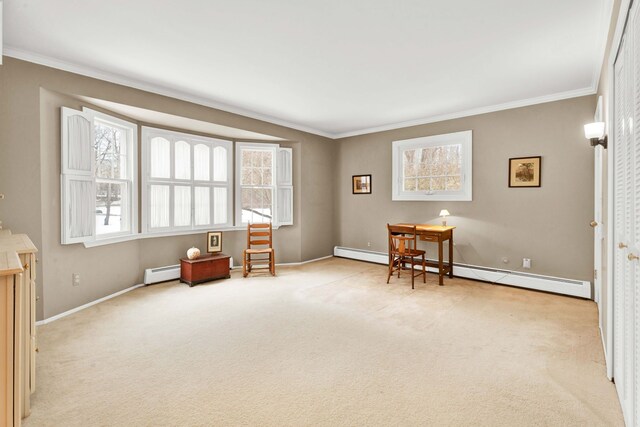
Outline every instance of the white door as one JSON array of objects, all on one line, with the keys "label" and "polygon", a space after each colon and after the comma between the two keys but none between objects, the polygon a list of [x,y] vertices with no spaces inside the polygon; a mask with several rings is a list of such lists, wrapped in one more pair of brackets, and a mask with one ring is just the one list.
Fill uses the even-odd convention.
[{"label": "white door", "polygon": [[638,414],[640,393],[636,391],[640,381],[638,377],[640,373],[640,338],[636,336],[640,331],[640,291],[635,280],[640,279],[640,267],[636,257],[640,251],[640,170],[640,134],[634,125],[640,121],[640,72],[640,23],[637,4],[633,5],[614,67],[614,137],[613,141],[614,169],[614,237],[613,295],[614,305],[614,377],[626,424],[632,426],[640,426]]}]

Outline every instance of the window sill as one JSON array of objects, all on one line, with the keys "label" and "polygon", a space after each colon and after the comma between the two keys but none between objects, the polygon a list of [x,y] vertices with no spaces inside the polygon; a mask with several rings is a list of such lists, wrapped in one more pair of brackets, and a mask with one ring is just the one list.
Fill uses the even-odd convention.
[{"label": "window sill", "polygon": [[472,201],[472,196],[464,194],[397,194],[393,194],[392,201]]},{"label": "window sill", "polygon": [[[198,234],[203,234],[209,231],[247,231],[247,226],[245,225],[239,226],[213,227],[206,229],[195,230],[173,231],[149,233],[141,233],[97,239],[94,241],[84,243],[85,248],[90,248],[125,242],[129,241],[153,238],[162,237],[167,237]],[[281,226],[273,226],[273,230],[277,230]]]}]

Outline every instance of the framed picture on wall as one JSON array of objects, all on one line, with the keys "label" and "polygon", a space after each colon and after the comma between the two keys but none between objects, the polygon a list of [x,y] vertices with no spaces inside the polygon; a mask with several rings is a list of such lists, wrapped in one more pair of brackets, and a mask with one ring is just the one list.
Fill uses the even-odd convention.
[{"label": "framed picture on wall", "polygon": [[352,194],[371,194],[372,190],[371,183],[371,175],[352,175]]},{"label": "framed picture on wall", "polygon": [[509,187],[541,187],[541,156],[532,157],[510,158],[509,161]]},{"label": "framed picture on wall", "polygon": [[207,253],[218,253],[222,251],[222,232],[207,232]]}]

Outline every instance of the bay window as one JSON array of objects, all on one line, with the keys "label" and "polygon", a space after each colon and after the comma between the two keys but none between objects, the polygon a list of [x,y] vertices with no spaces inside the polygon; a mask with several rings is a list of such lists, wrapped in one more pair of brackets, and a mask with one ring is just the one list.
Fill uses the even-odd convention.
[{"label": "bay window", "polygon": [[[83,243],[92,246],[146,237],[193,233],[203,230],[244,228],[247,222],[272,222],[275,227],[293,224],[293,186],[292,149],[269,143],[235,143],[235,170],[233,160],[232,141],[149,127],[141,127],[142,143],[138,147],[138,125],[118,118],[85,108],[81,111],[63,107],[61,111],[61,204],[61,244]],[[137,169],[139,153],[141,157],[141,173]],[[138,196],[138,176],[142,182]]]}]

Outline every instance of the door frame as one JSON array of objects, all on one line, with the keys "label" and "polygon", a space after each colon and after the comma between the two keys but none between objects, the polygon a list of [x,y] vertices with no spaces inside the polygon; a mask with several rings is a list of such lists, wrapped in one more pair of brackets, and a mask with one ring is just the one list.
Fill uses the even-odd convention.
[{"label": "door frame", "polygon": [[[597,145],[594,149],[594,214],[593,219],[596,223],[594,227],[594,299],[599,309],[599,324],[601,331],[603,325],[602,308],[603,256],[602,251],[604,234],[603,227],[608,224],[603,224],[603,213],[604,209],[603,202],[604,198],[603,177],[603,167],[604,149],[601,145]],[[594,116],[594,122],[604,122],[603,101],[603,97],[599,95]]]}]

